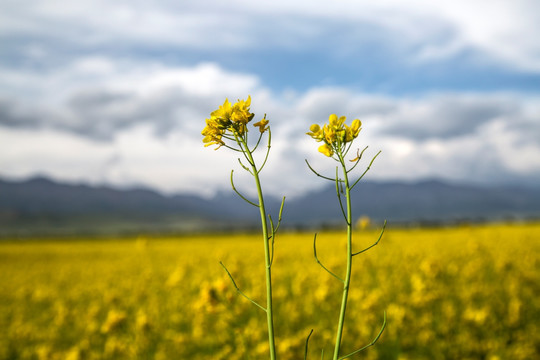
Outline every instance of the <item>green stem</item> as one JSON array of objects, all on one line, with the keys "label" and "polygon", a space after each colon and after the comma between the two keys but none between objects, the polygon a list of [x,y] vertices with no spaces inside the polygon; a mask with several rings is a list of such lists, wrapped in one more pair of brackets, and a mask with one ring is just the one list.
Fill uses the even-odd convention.
[{"label": "green stem", "polygon": [[343,332],[350,283],[352,268],[352,218],[351,201],[349,181],[346,167],[342,155],[338,153],[339,159],[343,169],[344,182],[346,194],[347,215],[346,219],[347,221],[347,259],[346,274],[344,280],[343,294],[341,308],[339,316],[338,327],[336,335],[336,340],[333,359],[335,360],[339,359],[339,355]]},{"label": "green stem", "polygon": [[268,229],[266,217],[266,213],[262,190],[259,177],[259,173],[256,166],[251,152],[244,138],[240,137],[241,141],[247,157],[252,168],[257,189],[263,237],[264,245],[266,279],[267,301],[266,313],[267,317],[268,334],[270,353],[270,360],[276,360],[274,333],[273,313],[272,298],[271,264],[269,237],[268,234]]}]

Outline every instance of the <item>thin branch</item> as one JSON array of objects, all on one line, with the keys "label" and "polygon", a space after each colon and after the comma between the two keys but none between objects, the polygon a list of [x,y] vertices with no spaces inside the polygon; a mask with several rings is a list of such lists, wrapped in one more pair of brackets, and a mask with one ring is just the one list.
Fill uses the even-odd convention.
[{"label": "thin branch", "polygon": [[[256,166],[255,165],[252,160],[248,157],[247,153],[251,154],[251,153],[247,144],[247,132],[245,133],[245,137],[241,140],[237,134],[236,131],[233,135],[237,143],[239,144],[241,152],[242,152],[245,158],[252,167]],[[239,161],[243,168],[250,172],[253,176],[253,173],[245,166],[242,163],[239,158]]]},{"label": "thin branch", "polygon": [[270,153],[271,143],[271,132],[269,127],[268,130],[268,143],[267,150],[264,161],[263,162],[258,171],[258,173],[260,173],[264,167],[268,159],[269,153]]},{"label": "thin branch", "polygon": [[248,300],[261,309],[266,312],[267,312],[267,310],[244,293],[240,290],[231,274],[230,273],[223,263],[220,261],[221,266],[222,266],[228,275],[237,291],[239,293],[243,296]]},{"label": "thin branch", "polygon": [[348,358],[372,346],[378,341],[384,330],[386,326],[386,312],[384,312],[384,317],[383,324],[379,332],[376,337],[372,340],[372,342],[365,346],[345,356],[339,358],[339,360],[347,359]]},{"label": "thin branch", "polygon": [[283,197],[280,208],[278,216],[278,219],[277,226],[274,226],[274,223],[272,218],[270,214],[268,216],[271,225],[272,233],[271,237],[272,241],[271,244],[271,250],[272,250],[271,254],[270,267],[272,266],[274,257],[274,247],[275,235],[277,232],[281,224],[283,208],[284,208],[285,197]]},{"label": "thin branch", "polygon": [[364,172],[355,182],[350,188],[352,190],[354,187],[364,176],[370,169],[374,161],[381,152],[380,150],[372,159],[370,163]]},{"label": "thin branch", "polygon": [[316,245],[316,238],[317,234],[315,234],[314,239],[314,246],[313,244],[314,252],[314,256],[318,264],[331,275],[343,283],[344,283],[344,280],[342,279],[327,268],[326,268],[318,258],[317,256]]},{"label": "thin branch", "polygon": [[[335,178],[332,178],[324,176],[320,174],[315,170],[314,170],[306,159],[305,161],[307,164],[309,168],[313,173],[319,177],[320,177],[327,180],[334,182],[335,180]],[[341,179],[340,181],[342,181]]]},{"label": "thin branch", "polygon": [[253,175],[253,173],[248,167],[243,164],[240,158],[238,158],[238,160],[239,164],[243,167],[242,168],[248,172]]},{"label": "thin branch", "polygon": [[282,220],[282,216],[284,205],[285,199],[286,197],[284,196],[281,203],[280,209],[278,215],[278,224],[275,230],[276,233],[279,228]]},{"label": "thin branch", "polygon": [[341,194],[339,186],[340,185],[338,175],[338,167],[336,167],[336,171],[335,182],[336,192],[338,199],[341,211],[345,219],[345,221],[348,225],[349,224],[349,220],[348,220],[346,212],[345,212],[341,198]]},{"label": "thin branch", "polygon": [[223,146],[227,148],[237,152],[241,152],[241,150],[234,148],[224,143],[220,144],[220,146]]},{"label": "thin branch", "polygon": [[[242,129],[242,127],[243,127],[243,131],[242,132],[241,137],[243,137],[244,141],[246,145],[246,147],[249,142],[248,140],[249,136],[249,132],[247,126],[247,124],[242,124],[244,125],[242,126],[238,126],[238,129]],[[238,131],[237,129],[235,132]]]},{"label": "thin branch", "polygon": [[351,255],[354,256],[355,256],[367,251],[378,244],[382,237],[386,227],[387,222],[385,219],[383,227],[377,241],[368,247],[360,251],[353,254]]},{"label": "thin branch", "polygon": [[230,177],[232,189],[236,192],[236,194],[240,196],[243,200],[252,205],[256,207],[259,207],[259,205],[249,200],[240,193],[236,188],[233,181],[233,174],[234,170],[231,170],[231,175]]},{"label": "thin branch", "polygon": [[313,332],[313,330],[312,328],[306,340],[305,347],[305,349],[304,360],[307,360],[308,350],[308,346],[309,340]]},{"label": "thin branch", "polygon": [[262,138],[264,133],[260,133],[259,137],[256,144],[252,150],[251,151],[252,153],[255,152],[255,151],[258,147]]},{"label": "thin branch", "polygon": [[368,147],[367,145],[360,153],[359,148],[357,151],[357,157],[354,159],[349,161],[354,162],[356,163],[346,172],[351,172],[358,164],[362,158],[362,157],[364,153]]},{"label": "thin branch", "polygon": [[274,227],[274,223],[270,214],[268,216],[272,230],[272,235],[268,238],[270,239],[271,237],[271,252],[270,257],[271,255],[270,261],[268,266],[271,267],[273,263],[274,257],[274,248],[275,238],[276,228]]},{"label": "thin branch", "polygon": [[351,142],[353,141],[349,142],[346,149],[343,153],[343,156],[346,156],[350,150],[352,146],[353,142]]}]

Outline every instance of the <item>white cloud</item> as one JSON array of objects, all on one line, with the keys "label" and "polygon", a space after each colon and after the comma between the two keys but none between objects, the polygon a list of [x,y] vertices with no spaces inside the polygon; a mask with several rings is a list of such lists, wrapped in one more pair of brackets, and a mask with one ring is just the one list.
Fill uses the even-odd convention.
[{"label": "white cloud", "polygon": [[44,173],[59,179],[106,183],[121,186],[140,184],[168,191],[197,191],[208,194],[219,189],[228,189],[230,169],[235,167],[238,187],[250,191],[250,177],[242,175],[234,154],[224,148],[217,151],[203,147],[200,132],[209,113],[220,105],[227,95],[233,100],[252,94],[252,109],[259,118],[266,112],[272,124],[273,145],[269,163],[263,174],[269,193],[290,195],[322,185],[317,178],[311,175],[304,162],[305,157],[322,172],[333,174],[335,163],[316,152],[318,144],[304,135],[311,123],[325,123],[332,112],[363,120],[363,129],[358,140],[358,147],[370,146],[364,164],[379,150],[383,151],[369,175],[368,179],[417,179],[428,177],[489,183],[516,181],[533,183],[540,174],[540,146],[538,142],[540,110],[538,97],[520,94],[440,93],[415,97],[397,97],[365,94],[344,88],[314,88],[302,93],[275,93],[263,87],[254,75],[228,73],[215,64],[204,64],[191,68],[135,67],[113,72],[111,77],[89,77],[90,86],[81,80],[88,72],[106,73],[119,68],[119,64],[91,59],[67,70],[78,82],[65,84],[72,92],[60,97],[54,96],[47,108],[4,96],[0,106],[0,140],[4,149],[0,155],[0,176],[22,177]]},{"label": "white cloud", "polygon": [[[143,64],[126,61],[90,57],[78,61],[66,68],[44,73],[16,73],[0,70],[0,75],[6,75],[4,96],[0,96],[0,123],[17,127],[38,127],[62,129],[100,138],[110,138],[119,130],[140,123],[151,123],[156,132],[165,132],[176,127],[193,130],[193,119],[203,118],[213,105],[227,96],[242,97],[249,92],[258,89],[258,79],[251,75],[230,73],[226,72],[214,64],[205,63],[189,68],[177,67],[173,68],[155,64]],[[18,95],[19,91],[8,91],[19,87],[30,87],[35,95],[30,98],[10,95],[14,94]]]},{"label": "white cloud", "polygon": [[[49,42],[56,47],[68,46],[79,51],[83,49],[113,50],[117,47],[152,48],[156,46],[169,46],[174,48],[206,50],[227,49],[248,52],[254,48],[297,49],[315,45],[325,35],[339,33],[334,42],[344,38],[350,46],[359,47],[375,38],[384,45],[399,49],[399,54],[410,61],[430,62],[448,58],[470,50],[481,56],[483,62],[497,62],[507,67],[525,71],[540,72],[540,45],[533,35],[540,31],[540,4],[534,0],[507,1],[503,0],[478,1],[456,0],[429,2],[418,0],[388,0],[384,1],[352,0],[329,3],[325,1],[285,1],[257,2],[241,0],[224,3],[215,0],[177,3],[166,1],[148,3],[121,1],[114,2],[81,0],[69,4],[63,1],[28,1],[23,5],[14,1],[3,2],[0,8],[0,31],[12,37],[27,40],[32,37],[36,39],[27,46],[27,55],[41,58],[52,50],[42,47]],[[347,51],[347,47],[339,47],[336,51]],[[376,30],[366,33],[366,26]]]}]

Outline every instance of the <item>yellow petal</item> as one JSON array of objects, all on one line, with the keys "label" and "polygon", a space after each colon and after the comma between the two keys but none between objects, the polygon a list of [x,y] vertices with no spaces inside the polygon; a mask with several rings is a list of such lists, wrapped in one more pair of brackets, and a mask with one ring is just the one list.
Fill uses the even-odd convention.
[{"label": "yellow petal", "polygon": [[318,149],[318,151],[329,157],[330,157],[333,155],[333,151],[331,147],[327,144],[323,144],[325,145],[321,145]]},{"label": "yellow petal", "polygon": [[316,133],[320,131],[320,126],[318,124],[314,124],[310,126],[310,131],[314,133]]},{"label": "yellow petal", "polygon": [[361,129],[361,125],[362,125],[360,120],[356,119],[351,123],[351,130],[354,138],[355,136],[355,139],[358,135]]},{"label": "yellow petal", "polygon": [[336,114],[331,114],[329,117],[329,123],[332,127],[333,126],[337,123],[338,119]]},{"label": "yellow petal", "polygon": [[266,131],[268,129],[267,125],[269,122],[270,121],[265,118],[267,117],[265,117],[258,122],[253,125],[255,127],[259,127],[259,131],[262,133]]},{"label": "yellow petal", "polygon": [[323,132],[324,130],[324,138],[325,138],[327,143],[334,143],[336,140],[336,134],[333,128],[329,126],[328,127],[326,123],[324,126]]},{"label": "yellow petal", "polygon": [[354,135],[350,127],[345,124],[344,125],[344,130],[345,128],[344,137],[344,141],[346,142],[350,142],[354,139]]}]

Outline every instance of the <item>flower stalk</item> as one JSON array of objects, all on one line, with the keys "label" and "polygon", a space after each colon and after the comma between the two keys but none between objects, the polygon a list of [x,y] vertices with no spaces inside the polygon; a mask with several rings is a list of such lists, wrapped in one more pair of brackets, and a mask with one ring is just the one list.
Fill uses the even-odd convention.
[{"label": "flower stalk", "polygon": [[[361,129],[361,122],[357,119],[352,122],[350,127],[345,123],[346,117],[338,117],[333,113],[329,118],[329,122],[322,127],[316,124],[312,125],[307,135],[322,143],[318,151],[340,163],[336,168],[336,173],[334,178],[319,174],[306,160],[309,169],[319,177],[335,182],[336,193],[343,216],[347,226],[346,268],[344,277],[340,277],[326,267],[318,258],[316,247],[316,233],[314,239],[314,256],[318,264],[327,272],[343,283],[342,298],[338,320],[334,347],[333,360],[339,360],[348,358],[373,345],[378,341],[386,325],[386,315],[385,313],[382,327],[378,334],[371,343],[345,356],[340,356],[348,300],[351,283],[353,257],[362,253],[377,245],[382,237],[386,224],[386,220],[378,240],[374,244],[358,252],[353,252],[353,229],[351,197],[351,191],[367,172],[380,152],[375,155],[367,168],[359,178],[350,185],[349,174],[358,164],[367,146],[361,153],[358,149],[356,158],[349,160],[354,164],[348,169],[345,158]],[[345,195],[345,209],[341,196],[343,191]],[[341,166],[342,178],[338,175]]]},{"label": "flower stalk", "polygon": [[[238,160],[243,169],[250,173],[254,178],[258,196],[257,201],[252,201],[240,193],[234,185],[233,176],[233,171],[231,171],[231,185],[233,190],[245,201],[251,205],[258,207],[260,212],[265,264],[266,300],[266,308],[244,293],[238,286],[232,275],[222,262],[221,264],[229,277],[238,293],[266,313],[268,334],[269,354],[271,360],[276,360],[276,351],[274,329],[274,317],[272,295],[272,282],[271,269],[274,256],[274,242],[276,233],[280,225],[285,197],[283,199],[279,213],[277,224],[274,223],[270,215],[267,215],[271,224],[268,224],[263,192],[259,175],[266,164],[271,146],[271,132],[265,115],[262,120],[253,125],[259,129],[259,138],[251,149],[248,140],[248,131],[247,124],[253,119],[254,115],[250,110],[251,97],[246,100],[239,100],[233,105],[227,100],[218,109],[211,113],[211,118],[206,120],[206,126],[202,131],[204,146],[217,145],[216,151],[222,146],[243,154],[244,158],[248,165],[244,164],[240,158]],[[268,133],[268,144],[266,154],[261,165],[257,166],[253,154],[258,147],[265,132]]]},{"label": "flower stalk", "polygon": [[[275,348],[274,323],[273,316],[272,290],[271,261],[270,247],[268,231],[268,227],[266,219],[266,213],[263,195],[259,175],[260,169],[257,169],[251,152],[247,144],[242,141],[246,155],[251,166],[257,190],[259,207],[261,219],[262,233],[264,247],[265,269],[266,293],[267,304],[266,309],[269,347],[270,351],[270,359],[276,359]],[[274,239],[273,233],[272,238],[272,244]]]},{"label": "flower stalk", "polygon": [[346,215],[347,231],[347,247],[346,268],[346,272],[344,280],[342,299],[335,342],[334,355],[333,359],[337,360],[339,355],[343,332],[350,284],[351,280],[352,266],[352,215],[351,202],[350,189],[347,171],[342,155],[338,153],[338,157],[342,166],[345,190],[347,211]]}]

